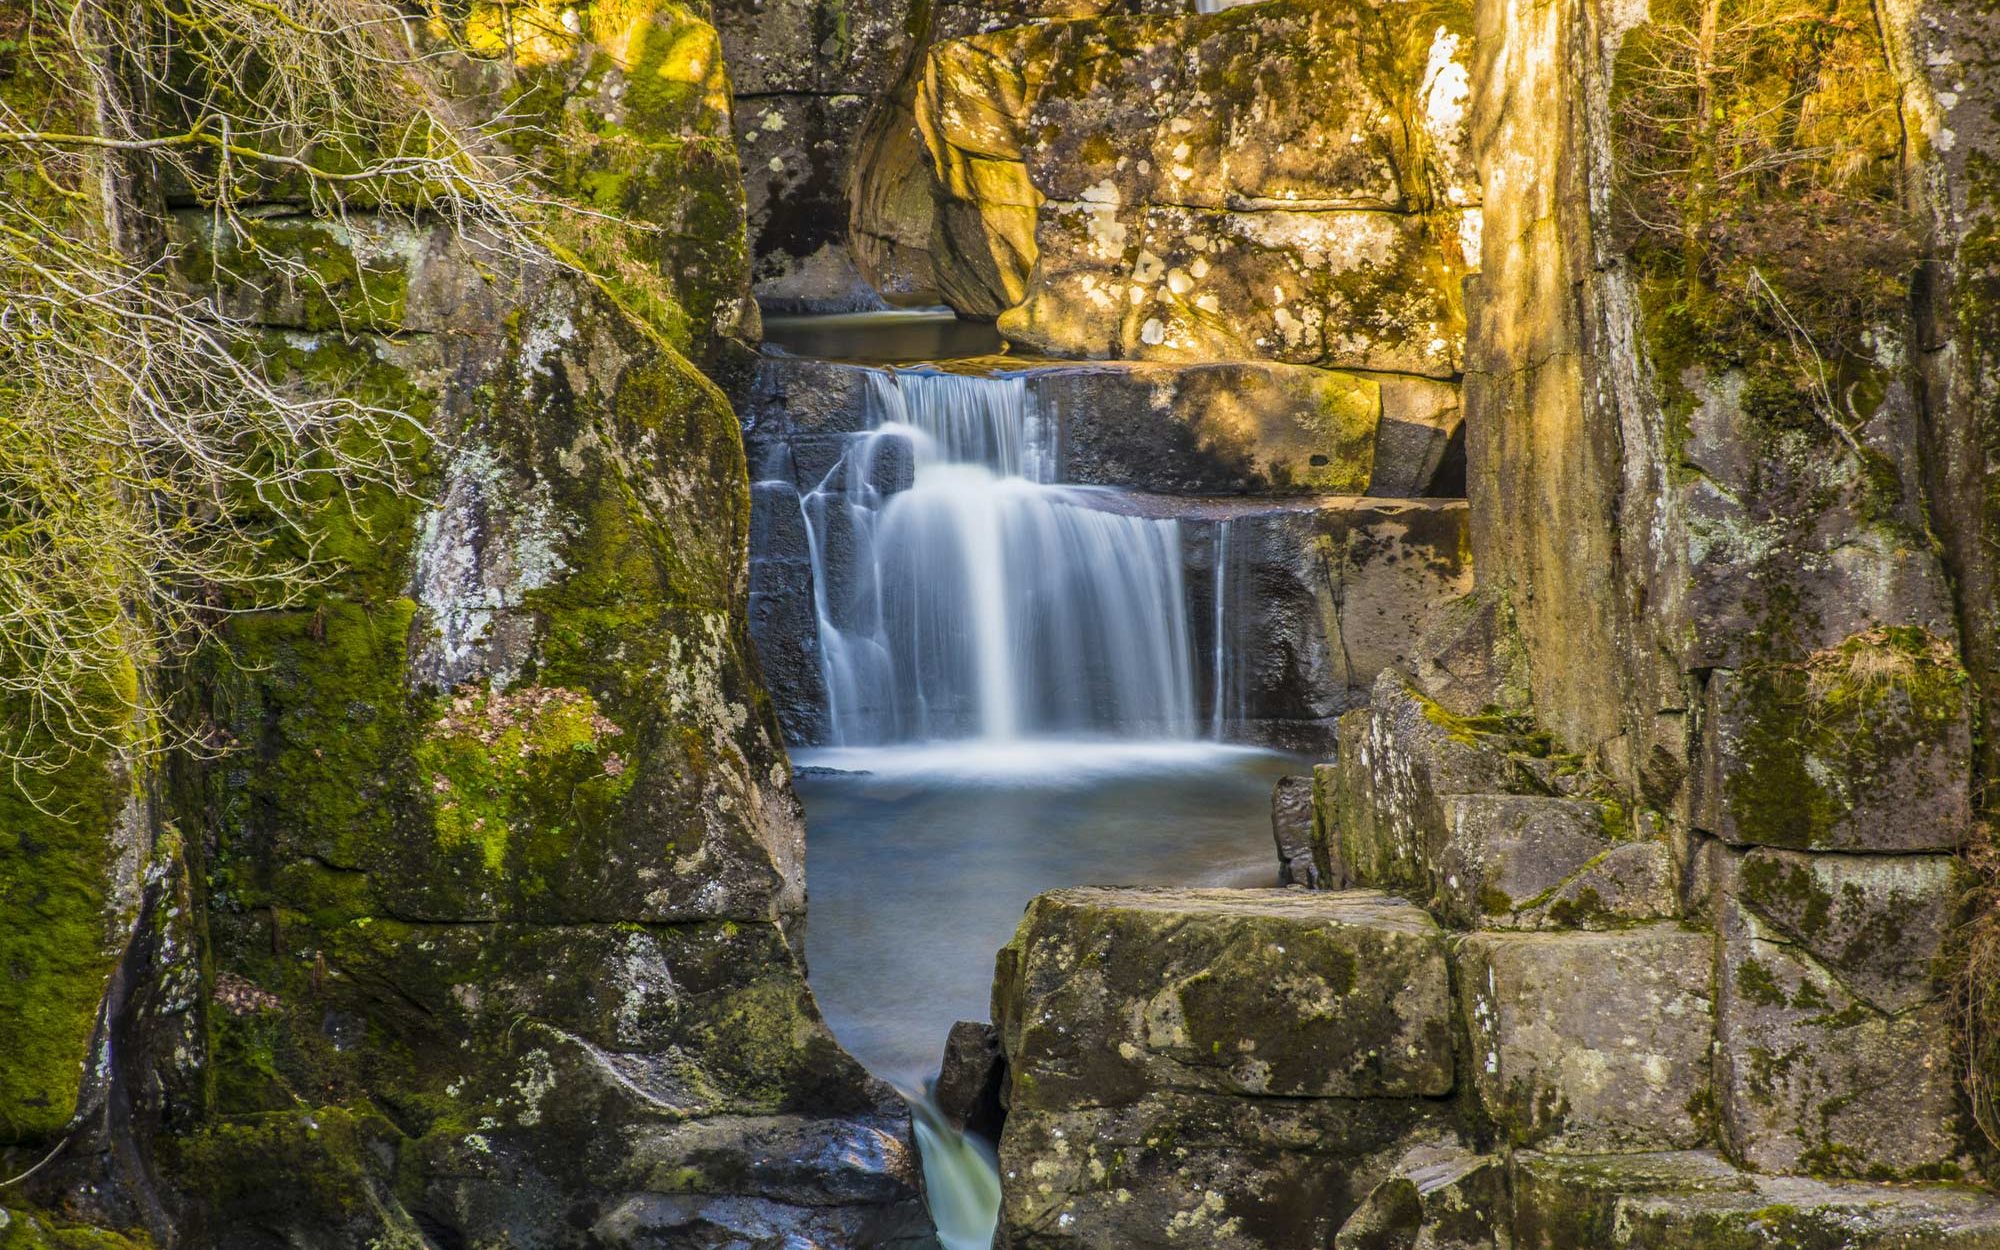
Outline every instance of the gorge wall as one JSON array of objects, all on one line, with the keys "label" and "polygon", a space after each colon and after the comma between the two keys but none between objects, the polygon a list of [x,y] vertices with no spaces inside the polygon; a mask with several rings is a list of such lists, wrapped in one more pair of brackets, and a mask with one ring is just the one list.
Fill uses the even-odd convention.
[{"label": "gorge wall", "polygon": [[[998,962],[992,1025],[954,1049],[960,1115],[999,1124],[1007,1246],[1976,1247],[2000,1244],[1989,1178],[1993,1034],[1951,971],[1981,932],[2000,659],[1992,564],[1994,19],[1949,3],[1262,0],[1199,13],[1176,1],[471,5],[436,58],[452,111],[533,119],[513,154],[566,209],[530,246],[427,214],[423,195],[330,213],[282,176],[220,215],[129,151],[5,171],[7,193],[199,297],[281,384],[421,413],[409,492],[370,488],[283,541],[339,554],[339,573],[283,607],[216,600],[221,653],[121,676],[119,734],[5,804],[0,879],[0,1247],[930,1245],[901,1104],[834,1044],[804,983],[803,828],[782,746],[823,732],[798,510],[867,424],[858,365],[751,351],[760,315],[933,299],[995,324],[1012,351],[964,367],[1022,381],[1056,429],[1065,480],[1137,489],[1137,505],[1180,520],[1191,629],[1241,669],[1197,678],[1234,735],[1306,747],[1326,759],[1283,807],[1288,890],[1063,890],[1036,900]],[[7,16],[0,101],[44,129],[78,134],[162,107],[40,13]],[[200,724],[204,759],[150,753],[148,716]]]},{"label": "gorge wall", "polygon": [[[541,193],[575,204],[530,236],[426,211],[428,189],[386,179],[330,215],[302,180],[278,176],[228,204],[198,202],[134,151],[52,162],[41,182],[11,163],[7,194],[36,194],[76,232],[158,267],[287,392],[352,396],[421,418],[428,435],[402,450],[405,488],[367,487],[315,510],[271,552],[337,555],[333,573],[275,609],[218,598],[217,647],[176,668],[136,674],[160,716],[191,716],[212,748],[196,758],[147,752],[144,725],[33,789],[10,789],[0,851],[0,1152],[0,1243],[9,1246],[465,1246],[931,1245],[903,1103],[840,1050],[818,1015],[802,971],[803,827],[781,743],[745,637],[747,482],[734,414],[703,366],[726,378],[755,335],[727,68],[705,15],[671,4],[470,7],[451,32],[396,17],[376,51],[441,124],[515,116],[505,139]],[[3,86],[14,118],[117,140],[113,122],[172,131],[177,119],[136,76],[78,68],[122,40],[79,37],[105,16],[151,32],[157,7],[10,14]],[[245,52],[223,40],[182,82],[190,108],[217,98],[201,73]]]},{"label": "gorge wall", "polygon": [[1979,1246],[2000,1235],[2000,1212],[1974,1188],[1882,1186],[1879,1182],[1973,1180],[1986,1170],[1984,1021],[1954,1010],[1953,969],[1983,856],[1989,573],[1970,540],[1992,513],[1969,489],[1994,409],[1982,359],[1991,89],[1992,25],[1953,6],[1518,5],[1490,0],[1472,13],[1472,136],[1484,220],[1478,273],[1466,281],[1465,402],[1476,595],[1437,618],[1410,662],[1385,670],[1314,780],[1308,829],[1281,790],[1279,842],[1288,878],[1346,892],[1065,891],[1038,900],[998,964],[993,1009],[1007,1118],[1001,1146],[1008,1245],[1160,1244],[1188,1229],[1217,1244],[1378,1246]]}]

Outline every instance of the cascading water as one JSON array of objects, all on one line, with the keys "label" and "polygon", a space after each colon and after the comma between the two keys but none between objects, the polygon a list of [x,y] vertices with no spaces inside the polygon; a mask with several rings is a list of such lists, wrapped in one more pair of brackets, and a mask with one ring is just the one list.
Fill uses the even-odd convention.
[{"label": "cascading water", "polygon": [[851,747],[968,737],[994,742],[1081,735],[1185,739],[1197,730],[1178,523],[1116,512],[1117,491],[1055,485],[1056,437],[1037,412],[1023,379],[885,370],[869,374],[868,427],[801,502],[807,529],[830,745]]}]

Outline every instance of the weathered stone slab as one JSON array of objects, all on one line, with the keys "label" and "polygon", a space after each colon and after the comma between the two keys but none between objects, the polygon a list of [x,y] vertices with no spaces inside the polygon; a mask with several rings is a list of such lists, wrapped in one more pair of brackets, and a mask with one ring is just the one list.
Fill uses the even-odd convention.
[{"label": "weathered stone slab", "polygon": [[1455,947],[1463,1016],[1470,1035],[1472,1084],[1482,1106],[1514,1143],[1568,1152],[1673,1150],[1699,1144],[1705,1136],[1709,1046],[1712,1026],[1712,936],[1664,923],[1605,933],[1475,933]]},{"label": "weathered stone slab", "polygon": [[1440,1136],[1450,1119],[1447,1107],[1426,1100],[1250,1099],[1210,1094],[1156,1093],[1124,1106],[1010,1112],[1000,1149],[1002,1243],[1015,1250],[1124,1250],[1192,1244],[1224,1250],[1261,1250],[1328,1245],[1346,1218],[1382,1178],[1410,1135]]},{"label": "weathered stone slab", "polygon": [[1448,796],[1442,799],[1445,833],[1433,870],[1437,911],[1447,923],[1463,928],[1514,927],[1519,913],[1528,911],[1612,845],[1603,807],[1595,802],[1539,796],[1482,794]]},{"label": "weathered stone slab", "polygon": [[1077,888],[1039,895],[998,961],[993,1005],[1009,1067],[1012,1111],[1115,1105],[1161,1090],[1298,1098],[1398,1098],[1442,1095],[1453,1086],[1450,1006],[1443,934],[1422,910],[1374,892],[1314,893],[1284,890],[1183,890]]},{"label": "weathered stone slab", "polygon": [[1818,855],[1758,847],[1741,855],[1727,855],[1735,867],[1730,881],[1736,903],[1756,913],[1774,939],[1798,946],[1835,976],[1846,989],[1879,1011],[1894,1012],[1937,999],[1942,991],[1938,966],[1957,902],[1958,861],[1949,855],[1873,856]]},{"label": "weathered stone slab", "polygon": [[1313,859],[1313,779],[1309,777],[1282,777],[1274,784],[1272,798],[1272,819],[1274,839],[1280,864],[1279,885],[1319,886],[1320,877]]},{"label": "weathered stone slab", "polygon": [[1638,921],[1670,919],[1682,914],[1671,846],[1666,841],[1622,843],[1604,852],[1551,892],[1545,900],[1521,914],[1522,928],[1587,929],[1612,928]]},{"label": "weathered stone slab", "polygon": [[1448,830],[1442,801],[1449,795],[1506,791],[1512,768],[1503,753],[1424,697],[1399,671],[1385,668],[1374,682],[1369,708],[1342,719],[1338,782],[1322,818],[1339,837],[1340,859],[1354,884],[1409,892],[1428,899],[1431,888],[1431,869]]},{"label": "weathered stone slab", "polygon": [[[1923,878],[1893,864],[1871,870],[1865,865],[1841,865],[1819,874],[1812,864],[1743,857],[1715,847],[1724,858],[1717,870],[1721,950],[1715,1068],[1724,1133],[1732,1154],[1757,1169],[1861,1176],[1935,1176],[1952,1167],[1958,1151],[1951,1014],[1927,974],[1910,978],[1908,939],[1890,939],[1877,951],[1865,936],[1872,928],[1890,938],[1897,908],[1909,900],[1894,887]],[[1913,934],[1925,932],[1927,906],[1918,905],[1910,918]],[[1856,974],[1853,980],[1815,956],[1815,947]],[[1837,896],[1817,892],[1837,874],[1845,879]],[[1881,996],[1894,1011],[1883,1011],[1858,995]],[[1778,913],[1778,924],[1753,909],[1753,901]],[[1809,942],[1793,935],[1799,928],[1811,933]]]},{"label": "weathered stone slab", "polygon": [[1336,806],[1347,771],[1344,764],[1366,733],[1368,712],[1364,707],[1339,718],[1335,762],[1316,764],[1313,771],[1313,791],[1312,852],[1315,868],[1324,889],[1345,889],[1349,883],[1342,852],[1340,833],[1341,809]]},{"label": "weathered stone slab", "polygon": [[1697,776],[1696,825],[1733,843],[1857,851],[1953,850],[1970,832],[1971,712],[1967,682],[1950,643],[1919,628],[1872,629],[1793,664],[1715,673],[1708,682]]},{"label": "weathered stone slab", "polygon": [[1749,1247],[1827,1247],[1842,1250],[1992,1250],[2000,1245],[2000,1204],[1984,1192],[1946,1187],[1907,1188],[1823,1181],[1794,1176],[1760,1176],[1742,1172],[1714,1153],[1704,1151],[1610,1156],[1563,1156],[1521,1152],[1513,1157],[1515,1250],[1742,1250]]}]

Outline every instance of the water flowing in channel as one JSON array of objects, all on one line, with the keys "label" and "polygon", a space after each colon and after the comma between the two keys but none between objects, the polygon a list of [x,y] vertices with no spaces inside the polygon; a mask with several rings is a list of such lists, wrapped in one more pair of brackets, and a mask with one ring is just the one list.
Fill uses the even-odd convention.
[{"label": "water flowing in channel", "polygon": [[1120,512],[1117,491],[1055,485],[1055,432],[1040,417],[1022,378],[885,370],[869,374],[868,427],[802,501],[810,552],[830,745],[851,747],[975,737],[992,742],[1087,735],[1184,740],[1196,732],[1194,682],[1182,581],[1179,524]]}]

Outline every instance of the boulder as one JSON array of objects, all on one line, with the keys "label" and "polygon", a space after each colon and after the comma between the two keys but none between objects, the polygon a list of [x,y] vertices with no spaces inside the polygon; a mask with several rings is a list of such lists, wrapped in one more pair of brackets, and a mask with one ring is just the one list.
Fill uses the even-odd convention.
[{"label": "boulder", "polygon": [[1431,870],[1447,831],[1443,802],[1450,795],[1506,792],[1515,773],[1502,738],[1478,732],[1479,723],[1449,714],[1422,694],[1402,673],[1391,667],[1375,678],[1369,707],[1348,714],[1341,722],[1336,785],[1321,790],[1322,820],[1330,836],[1339,838],[1339,859],[1350,882],[1405,892],[1428,900],[1432,889]]},{"label": "boulder", "polygon": [[998,960],[993,1003],[1009,1068],[1010,1110],[1115,1105],[1160,1089],[1281,1098],[1404,1098],[1443,1095],[1453,1084],[1444,936],[1422,910],[1374,892],[1320,893],[1274,890],[1076,888],[1039,895]]},{"label": "boulder", "polygon": [[931,1091],[933,1101],[948,1123],[961,1132],[974,1133],[990,1142],[998,1142],[1004,1117],[1001,1096],[1005,1081],[1005,1067],[997,1028],[984,1022],[957,1021],[949,1031],[938,1077]]},{"label": "boulder", "polygon": [[1443,801],[1444,837],[1431,867],[1438,913],[1447,923],[1459,928],[1514,927],[1522,912],[1531,912],[1564,882],[1612,846],[1605,807],[1595,802],[1538,796],[1475,794],[1447,796]]},{"label": "boulder", "polygon": [[1670,1246],[1678,1250],[1734,1250],[1749,1246],[1838,1247],[1842,1250],[1984,1250],[2000,1244],[2000,1204],[1982,1191],[1942,1187],[1916,1188],[1833,1182],[1794,1176],[1762,1176],[1740,1171],[1712,1152],[1692,1152],[1607,1156],[1568,1156],[1518,1152],[1513,1159],[1515,1250],[1645,1250]]},{"label": "boulder", "polygon": [[1469,589],[1472,571],[1462,558],[1464,504],[1440,500],[1381,500],[1337,496],[1250,505],[1218,501],[1189,507],[1162,506],[1182,516],[1191,563],[1186,579],[1194,639],[1212,649],[1217,594],[1224,626],[1220,694],[1226,733],[1304,752],[1327,755],[1334,739],[1333,719],[1358,705],[1378,675],[1405,661],[1416,641],[1415,623]]},{"label": "boulder", "polygon": [[1321,879],[1313,861],[1313,778],[1288,776],[1279,778],[1274,784],[1272,796],[1272,826],[1280,866],[1279,885],[1303,885],[1318,888]]},{"label": "boulder", "polygon": [[1709,1046],[1713,1024],[1713,937],[1666,922],[1601,933],[1474,933],[1460,940],[1455,952],[1463,1018],[1470,1034],[1472,1086],[1482,1108],[1514,1144],[1570,1153],[1688,1148],[1702,1143],[1708,1130]]},{"label": "boulder", "polygon": [[1422,1143],[1410,1149],[1395,1165],[1391,1175],[1375,1187],[1341,1226],[1332,1246],[1336,1250],[1512,1250],[1509,1191],[1506,1164],[1496,1156],[1476,1154],[1456,1144]]},{"label": "boulder", "polygon": [[1971,703],[1966,676],[1951,640],[1912,626],[1860,632],[1797,663],[1768,663],[1745,669],[1715,672],[1708,680],[1697,770],[1696,825],[1731,842],[1866,852],[1952,850],[1970,834]]},{"label": "boulder", "polygon": [[1041,895],[997,961],[994,1000],[1006,1059],[1008,1116],[1001,1143],[1002,1236],[1010,1247],[1128,1247],[1193,1236],[1226,1248],[1324,1245],[1417,1134],[1428,1140],[1452,1134],[1453,1053],[1443,935],[1423,911],[1375,892],[1317,893],[1294,890],[1184,890],[1083,888]]}]

